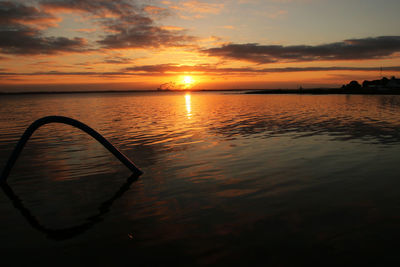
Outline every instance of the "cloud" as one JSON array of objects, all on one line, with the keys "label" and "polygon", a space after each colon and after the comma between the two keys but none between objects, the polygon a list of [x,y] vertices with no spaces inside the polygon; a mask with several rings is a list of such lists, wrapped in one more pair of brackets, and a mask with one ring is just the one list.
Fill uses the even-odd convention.
[{"label": "cloud", "polygon": [[210,14],[219,14],[222,9],[223,9],[224,5],[224,4],[220,3],[216,4],[217,3],[209,3],[195,0],[191,0],[189,1],[185,1],[181,2],[177,5],[171,6],[171,8],[184,11],[189,13]]},{"label": "cloud", "polygon": [[382,70],[387,71],[400,71],[400,66],[380,67],[339,67],[333,66],[331,67],[297,67],[275,68],[267,68],[259,70],[259,72],[271,72],[269,73],[278,72],[306,72],[325,71],[378,71],[382,69]]},{"label": "cloud", "polygon": [[54,54],[62,52],[79,52],[86,51],[86,40],[82,38],[48,37],[43,36],[40,28],[45,24],[53,21],[57,21],[57,19],[48,13],[41,11],[34,7],[27,6],[20,4],[9,2],[0,2],[0,53],[25,55],[46,54]]},{"label": "cloud", "polygon": [[165,8],[160,7],[156,6],[148,5],[143,8],[144,11],[150,15],[156,16],[160,16],[162,17],[167,16],[169,15],[169,11]]},{"label": "cloud", "polygon": [[125,69],[125,71],[132,72],[139,72],[164,74],[168,72],[182,73],[185,72],[210,72],[216,69],[213,66],[208,64],[194,65],[193,66],[189,65],[167,64],[157,64],[155,65],[147,65],[130,67]]},{"label": "cloud", "polygon": [[[134,75],[139,76],[157,76],[161,75],[165,76],[169,75],[173,76],[183,74],[189,74],[224,75],[247,74],[287,73],[304,72],[343,71],[364,71],[371,72],[380,71],[381,67],[342,67],[338,66],[320,67],[302,67],[272,68],[267,68],[257,69],[249,67],[237,68],[221,68],[216,65],[206,64],[194,65],[162,64],[156,65],[147,65],[124,68],[118,71],[108,72],[85,71],[73,72],[62,72],[58,71],[40,72],[21,73],[9,72],[0,72],[0,77],[23,76],[44,76],[48,75],[53,76],[98,76],[102,77],[123,76],[130,76]],[[400,72],[400,66],[390,66],[388,67],[382,67],[382,72],[383,71]],[[121,58],[116,58],[114,64],[119,63],[124,64],[129,63],[129,59]]]},{"label": "cloud", "polygon": [[162,1],[161,3],[168,6],[168,8],[176,14],[179,18],[187,20],[199,19],[203,18],[207,15],[215,15],[220,14],[224,7],[224,3],[209,3],[204,1],[192,0],[186,1],[179,1],[175,3],[168,1]]},{"label": "cloud", "polygon": [[25,73],[5,72],[0,72],[0,76],[6,76],[4,77],[11,76],[101,76],[114,75],[112,76],[119,75],[124,75],[124,73],[116,72],[87,72],[89,71],[81,72],[78,71],[76,72],[53,71],[49,71],[47,72],[37,72]]},{"label": "cloud", "polygon": [[41,5],[47,10],[74,11],[89,13],[93,15],[102,26],[105,31],[109,33],[96,42],[106,49],[144,48],[153,48],[177,46],[183,46],[197,39],[186,35],[185,30],[170,29],[157,25],[153,19],[149,15],[149,13],[154,14],[158,12],[158,14],[165,14],[166,10],[153,6],[146,6],[143,8],[139,7],[130,1],[118,0],[111,1],[101,0],[44,0]]},{"label": "cloud", "polygon": [[12,28],[0,28],[0,52],[8,54],[30,55],[43,54],[54,54],[64,52],[81,52],[86,51],[86,40],[82,38],[75,38],[71,39],[63,37],[43,37],[40,32],[31,28],[16,25]]},{"label": "cloud", "polygon": [[259,63],[292,62],[321,61],[352,60],[356,60],[379,59],[386,58],[400,51],[400,36],[381,36],[381,37],[358,39],[351,39],[339,42],[313,46],[305,45],[289,46],[273,45],[247,44],[229,44],[215,48],[205,49],[201,51],[211,56],[220,57],[228,59],[241,60]]},{"label": "cloud", "polygon": [[38,8],[31,6],[27,6],[9,1],[5,1],[0,3],[0,25],[5,26],[14,24],[27,25],[37,28],[45,28],[49,27],[56,26],[60,19],[56,17],[51,14],[38,9]]},{"label": "cloud", "polygon": [[[344,67],[337,66],[321,67],[297,67],[275,68],[266,68],[258,69],[249,67],[239,68],[219,68],[218,65],[203,64],[197,65],[189,65],[167,64],[158,64],[156,65],[147,65],[130,67],[125,69],[125,72],[139,72],[155,74],[178,73],[183,73],[198,72],[208,74],[222,74],[253,73],[253,74],[260,73],[278,73],[301,72],[330,71],[379,71],[381,67]],[[382,67],[384,71],[400,71],[400,66],[391,66],[389,67]]]},{"label": "cloud", "polygon": [[161,26],[160,28],[164,30],[173,31],[183,31],[184,29],[184,28],[176,26]]},{"label": "cloud", "polygon": [[129,1],[117,0],[113,1],[99,0],[40,0],[41,7],[49,12],[77,12],[85,12],[97,15],[99,17],[109,17],[118,16],[123,13],[130,10],[132,6]]},{"label": "cloud", "polygon": [[121,21],[111,23],[108,28],[116,33],[105,36],[102,40],[97,41],[105,48],[115,49],[132,48],[154,48],[165,47],[184,46],[189,44],[197,38],[185,35],[184,31],[166,29],[155,25],[147,18],[140,15],[133,15],[125,18]]},{"label": "cloud", "polygon": [[107,57],[103,62],[103,63],[110,64],[125,64],[132,63],[133,60],[130,58],[119,56],[109,56],[111,57]]}]

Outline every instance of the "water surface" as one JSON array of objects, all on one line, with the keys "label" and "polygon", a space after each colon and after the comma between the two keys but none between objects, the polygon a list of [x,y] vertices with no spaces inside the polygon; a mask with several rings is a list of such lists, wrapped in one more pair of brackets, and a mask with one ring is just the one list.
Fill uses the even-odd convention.
[{"label": "water surface", "polygon": [[145,172],[137,181],[129,180],[130,172],[104,148],[85,134],[67,125],[54,124],[44,126],[37,131],[27,145],[8,179],[10,187],[32,219],[28,220],[4,193],[0,194],[0,231],[1,248],[8,261],[50,265],[56,259],[60,265],[149,265],[248,265],[260,262],[270,266],[349,265],[359,264],[380,265],[398,260],[397,246],[400,235],[400,165],[400,96],[332,95],[249,95],[214,93],[134,93],[116,94],[5,96],[0,99],[0,169],[4,165],[15,144],[27,126],[40,117],[51,115],[68,116],[84,122],[101,133]]}]

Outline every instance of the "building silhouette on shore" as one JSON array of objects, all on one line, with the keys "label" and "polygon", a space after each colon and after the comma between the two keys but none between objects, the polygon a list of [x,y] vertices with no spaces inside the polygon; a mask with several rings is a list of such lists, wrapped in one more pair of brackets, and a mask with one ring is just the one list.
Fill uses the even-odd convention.
[{"label": "building silhouette on shore", "polygon": [[360,90],[364,89],[375,90],[379,91],[400,89],[400,79],[397,79],[394,75],[393,77],[389,79],[385,77],[379,80],[375,80],[369,81],[367,80],[363,81],[362,85],[361,85],[356,81],[351,81],[351,82],[347,84],[342,86],[342,89],[351,90]]}]

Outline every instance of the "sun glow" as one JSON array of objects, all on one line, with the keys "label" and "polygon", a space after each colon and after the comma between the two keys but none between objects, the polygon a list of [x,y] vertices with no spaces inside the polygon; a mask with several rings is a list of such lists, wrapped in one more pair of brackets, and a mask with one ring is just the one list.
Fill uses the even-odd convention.
[{"label": "sun glow", "polygon": [[184,76],[183,79],[184,89],[191,89],[192,85],[193,87],[194,81],[193,79],[192,76]]},{"label": "sun glow", "polygon": [[193,83],[193,78],[190,76],[184,76],[184,82],[185,84],[189,84],[189,85]]}]

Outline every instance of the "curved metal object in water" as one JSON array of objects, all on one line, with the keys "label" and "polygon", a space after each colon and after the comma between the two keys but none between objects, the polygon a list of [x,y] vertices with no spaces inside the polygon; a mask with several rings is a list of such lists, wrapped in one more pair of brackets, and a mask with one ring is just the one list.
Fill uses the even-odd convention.
[{"label": "curved metal object in water", "polygon": [[106,148],[118,159],[137,176],[138,176],[144,173],[136,167],[131,161],[100,134],[92,128],[81,122],[71,118],[60,116],[48,116],[37,120],[28,127],[20,139],[10,157],[0,177],[0,183],[6,182],[8,176],[11,170],[23,148],[28,140],[36,129],[46,124],[53,123],[61,123],[70,125],[79,129],[85,132],[91,136],[99,142]]}]

